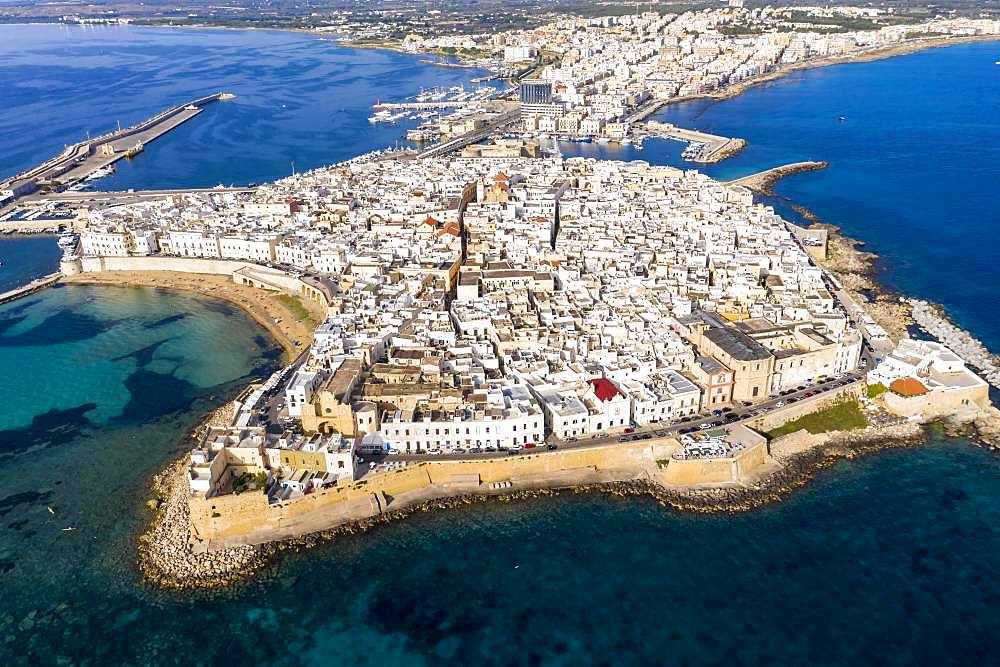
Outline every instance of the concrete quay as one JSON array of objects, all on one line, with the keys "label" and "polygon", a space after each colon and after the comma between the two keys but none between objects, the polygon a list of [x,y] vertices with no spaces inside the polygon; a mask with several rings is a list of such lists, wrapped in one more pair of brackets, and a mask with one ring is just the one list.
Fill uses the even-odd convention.
[{"label": "concrete quay", "polygon": [[733,138],[677,127],[672,124],[655,121],[649,121],[642,126],[642,131],[651,136],[663,137],[703,145],[691,158],[686,158],[699,163],[714,163],[731,156],[743,149],[746,144],[745,140],[738,138]]},{"label": "concrete quay", "polygon": [[16,201],[34,193],[41,188],[57,191],[74,185],[100,169],[108,167],[124,157],[129,157],[131,152],[141,151],[143,146],[198,115],[206,104],[219,100],[232,99],[234,95],[220,92],[170,108],[136,125],[118,130],[69,146],[57,156],[0,183],[0,198],[6,193],[9,199]]},{"label": "concrete quay", "polygon": [[461,108],[469,105],[473,103],[482,101],[477,99],[460,101],[454,100],[448,100],[423,102],[378,103],[372,106],[374,110],[426,110],[444,108]]},{"label": "concrete quay", "polygon": [[227,194],[232,193],[245,193],[253,191],[254,187],[216,187],[214,188],[194,188],[124,191],[86,191],[39,194],[28,198],[29,203],[52,203],[70,205],[117,205],[147,200],[163,199],[178,195],[205,193]]}]

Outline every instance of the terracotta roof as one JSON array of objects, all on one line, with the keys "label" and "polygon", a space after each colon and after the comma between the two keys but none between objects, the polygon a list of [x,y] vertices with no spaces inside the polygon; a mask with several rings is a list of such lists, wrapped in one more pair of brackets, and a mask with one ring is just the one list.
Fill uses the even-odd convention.
[{"label": "terracotta roof", "polygon": [[889,389],[900,396],[907,397],[920,396],[928,393],[929,390],[918,380],[914,378],[909,377],[897,379],[890,383]]},{"label": "terracotta roof", "polygon": [[503,172],[499,172],[495,177],[494,175],[493,180],[497,182],[504,181],[509,181],[509,177]]},{"label": "terracotta roof", "polygon": [[589,381],[594,388],[597,398],[605,402],[613,399],[620,393],[615,385],[609,380],[605,378],[599,378]]},{"label": "terracotta roof", "polygon": [[429,216],[424,220],[424,224],[432,226],[436,226],[439,222],[434,218],[430,216]]}]

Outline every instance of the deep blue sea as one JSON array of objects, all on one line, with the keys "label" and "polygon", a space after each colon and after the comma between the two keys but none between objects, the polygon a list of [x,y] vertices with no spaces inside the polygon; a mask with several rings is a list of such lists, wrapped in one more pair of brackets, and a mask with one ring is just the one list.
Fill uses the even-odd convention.
[{"label": "deep blue sea", "polygon": [[[0,663],[11,664],[425,665],[848,664],[962,665],[995,663],[994,638],[999,630],[1000,460],[965,441],[937,436],[923,448],[892,451],[836,465],[786,502],[748,515],[698,516],[668,511],[647,500],[578,495],[424,515],[282,558],[266,574],[245,586],[212,594],[178,595],[147,589],[137,581],[134,540],[147,522],[146,486],[151,475],[183,451],[183,436],[198,418],[241,386],[273,369],[279,351],[254,322],[226,303],[150,289],[59,287],[0,308]],[[240,93],[155,143],[101,187],[168,187],[263,181],[336,160],[394,141],[401,129],[367,124],[368,104],[476,74],[421,65],[417,59],[379,51],[350,51],[308,35],[262,32],[0,26],[0,174],[17,171],[85,134],[141,119],[163,107],[220,88]],[[680,123],[746,137],[752,143],[743,155],[709,170],[721,179],[799,159],[829,159],[832,169],[785,180],[779,190],[882,253],[889,282],[943,303],[985,339],[999,340],[988,271],[994,255],[998,88],[997,46],[963,46],[880,62],[805,72],[722,103],[681,105],[662,114]],[[51,238],[0,240],[0,290],[50,271],[58,254]],[[679,164],[680,144],[649,142],[645,151],[612,155]]]},{"label": "deep blue sea", "polygon": [[0,110],[0,177],[8,176],[58,153],[69,143],[141,121],[169,107],[221,90],[239,95],[236,100],[210,104],[197,117],[150,143],[138,158],[117,162],[117,173],[96,184],[102,190],[237,185],[264,182],[301,171],[342,161],[373,149],[404,142],[405,129],[421,121],[372,124],[367,120],[376,101],[398,101],[435,86],[476,88],[469,80],[485,73],[480,70],[439,67],[420,63],[419,58],[384,50],[341,48],[329,37],[275,31],[175,30],[120,26],[72,27],[49,25],[0,25],[0,79],[4,98]]}]

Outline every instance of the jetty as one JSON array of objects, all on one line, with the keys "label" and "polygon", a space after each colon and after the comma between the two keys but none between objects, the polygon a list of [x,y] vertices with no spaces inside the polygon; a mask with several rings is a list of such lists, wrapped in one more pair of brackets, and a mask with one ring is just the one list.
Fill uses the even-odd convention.
[{"label": "jetty", "polygon": [[772,185],[778,180],[795,174],[821,170],[828,167],[830,163],[823,161],[806,161],[793,163],[776,167],[726,182],[730,186],[742,186],[761,194],[769,195],[773,194]]},{"label": "jetty", "polygon": [[56,156],[36,166],[0,182],[0,205],[13,203],[19,199],[31,196],[40,191],[60,191],[77,184],[103,169],[107,169],[120,159],[134,157],[143,151],[145,145],[196,116],[210,103],[235,98],[231,93],[219,92],[172,107],[140,123],[68,146]]},{"label": "jetty", "polygon": [[53,285],[61,279],[63,274],[59,272],[57,272],[35,280],[27,284],[0,294],[0,305],[8,303],[24,297],[49,287]]}]

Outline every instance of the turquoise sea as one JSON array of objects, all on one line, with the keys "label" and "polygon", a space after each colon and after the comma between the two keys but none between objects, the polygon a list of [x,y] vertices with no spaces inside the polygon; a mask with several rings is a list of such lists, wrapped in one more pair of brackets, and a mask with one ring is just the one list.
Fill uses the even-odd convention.
[{"label": "turquoise sea", "polygon": [[[372,664],[593,665],[626,664],[989,664],[995,662],[994,637],[999,630],[1000,460],[963,440],[936,436],[922,448],[888,451],[830,468],[786,502],[745,515],[701,516],[668,511],[648,500],[578,495],[428,514],[283,558],[244,587],[212,593],[173,595],[141,586],[134,564],[134,542],[147,521],[146,488],[150,475],[184,450],[183,436],[202,413],[274,367],[279,351],[254,322],[226,303],[150,289],[60,287],[0,308],[0,661],[4,664]],[[119,115],[139,119],[174,101],[238,82],[241,98],[150,146],[147,160],[120,169],[121,188],[258,181],[282,176],[291,156],[302,170],[391,142],[399,128],[373,128],[366,122],[368,98],[470,73],[428,67],[400,54],[344,50],[305,34],[117,28],[88,30],[0,26],[0,71],[16,103],[0,107],[0,173],[15,171]],[[995,254],[990,174],[995,174],[997,87],[994,69],[969,77],[990,47],[964,46],[875,63],[807,72],[720,104],[691,104],[664,112],[682,122],[750,138],[749,150],[712,171],[723,178],[802,158],[831,160],[831,170],[786,180],[780,191],[882,251],[892,283],[945,303],[986,338],[996,317],[989,297],[966,301],[960,287]],[[48,271],[57,257],[52,239],[0,240],[0,281],[16,284]],[[938,211],[931,176],[954,184],[947,224],[934,225]],[[949,257],[955,269],[918,279],[915,261],[930,252]],[[679,158],[679,146],[651,146],[635,157],[666,162]],[[980,140],[945,151],[943,134]],[[315,127],[338,104],[350,118]],[[866,198],[867,192],[902,188],[907,196]],[[297,98],[295,113],[283,116],[281,96]],[[980,243],[957,244],[963,229]],[[879,127],[895,139],[887,152]]]}]

